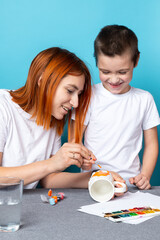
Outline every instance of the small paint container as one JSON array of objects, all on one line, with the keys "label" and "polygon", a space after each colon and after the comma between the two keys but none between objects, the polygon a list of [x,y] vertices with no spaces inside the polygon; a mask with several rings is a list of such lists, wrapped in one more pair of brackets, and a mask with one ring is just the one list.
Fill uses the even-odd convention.
[{"label": "small paint container", "polygon": [[50,205],[55,205],[56,203],[55,204],[55,199],[54,198],[50,198],[49,201]]}]

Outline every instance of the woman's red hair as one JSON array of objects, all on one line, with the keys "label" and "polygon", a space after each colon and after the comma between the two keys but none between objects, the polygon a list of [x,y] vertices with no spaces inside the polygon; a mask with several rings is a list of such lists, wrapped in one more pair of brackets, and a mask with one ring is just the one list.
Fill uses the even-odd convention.
[{"label": "woman's red hair", "polygon": [[[68,74],[78,76],[83,74],[85,78],[84,90],[79,97],[79,105],[76,109],[75,120],[75,142],[80,144],[82,137],[83,125],[86,114],[89,104],[91,96],[91,77],[88,69],[82,60],[81,60],[74,54],[66,50],[57,47],[53,47],[45,50],[39,53],[33,60],[30,67],[26,84],[22,87],[14,91],[10,91],[10,95],[12,96],[12,100],[18,104],[24,111],[32,113],[32,118],[35,118],[37,125],[44,126],[45,129],[48,129],[52,127],[56,127],[56,130],[59,135],[61,135],[63,131],[64,125],[68,116],[68,137],[70,141],[70,134],[71,112],[61,120],[58,120],[53,117],[51,113],[52,103],[56,89],[63,78]],[[38,85],[39,79],[41,79],[41,83],[39,87]]]}]

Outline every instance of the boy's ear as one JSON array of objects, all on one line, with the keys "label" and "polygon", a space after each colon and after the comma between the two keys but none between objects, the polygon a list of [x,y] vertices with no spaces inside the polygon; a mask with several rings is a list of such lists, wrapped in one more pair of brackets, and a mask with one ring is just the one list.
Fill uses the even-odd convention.
[{"label": "boy's ear", "polygon": [[140,55],[140,54],[139,52],[137,59],[137,60],[134,67],[137,67],[139,61]]}]

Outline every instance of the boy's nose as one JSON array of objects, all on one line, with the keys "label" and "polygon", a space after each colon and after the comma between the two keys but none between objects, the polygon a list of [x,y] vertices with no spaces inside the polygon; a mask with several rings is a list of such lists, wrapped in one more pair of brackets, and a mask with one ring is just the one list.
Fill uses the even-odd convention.
[{"label": "boy's nose", "polygon": [[115,84],[119,82],[119,80],[118,76],[115,76],[115,75],[111,77],[111,81],[114,85]]},{"label": "boy's nose", "polygon": [[74,95],[73,95],[70,101],[70,105],[71,104],[73,108],[77,108],[79,103],[78,95],[76,94]]}]

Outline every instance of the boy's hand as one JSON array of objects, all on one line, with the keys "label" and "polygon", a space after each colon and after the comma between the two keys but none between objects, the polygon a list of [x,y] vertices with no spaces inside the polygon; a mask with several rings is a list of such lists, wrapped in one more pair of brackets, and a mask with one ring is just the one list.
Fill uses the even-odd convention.
[{"label": "boy's hand", "polygon": [[86,171],[91,170],[92,166],[92,164],[94,164],[97,159],[96,158],[93,154],[94,153],[90,152],[91,156],[90,155],[90,160],[86,159],[83,160],[83,162],[82,166],[81,166],[83,170],[88,170]]},{"label": "boy's hand", "polygon": [[140,173],[140,174],[136,176],[129,179],[129,181],[130,183],[135,185],[136,186],[140,189],[142,190],[146,190],[151,188],[150,182],[149,180],[144,174]]},{"label": "boy's hand", "polygon": [[[114,181],[118,181],[124,183],[125,183],[125,181],[118,173],[111,171],[110,172],[112,175]],[[115,193],[115,196],[120,196],[124,194],[125,193]],[[128,189],[127,190],[127,185],[126,188],[126,193]],[[117,185],[117,187],[118,187],[118,186]],[[113,196],[113,198],[114,198],[114,197]]]}]

